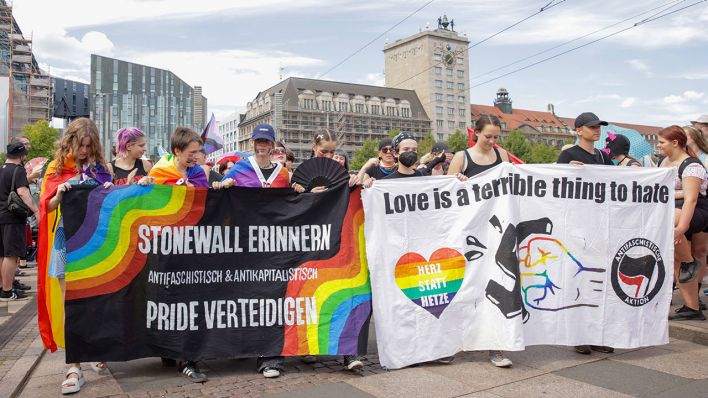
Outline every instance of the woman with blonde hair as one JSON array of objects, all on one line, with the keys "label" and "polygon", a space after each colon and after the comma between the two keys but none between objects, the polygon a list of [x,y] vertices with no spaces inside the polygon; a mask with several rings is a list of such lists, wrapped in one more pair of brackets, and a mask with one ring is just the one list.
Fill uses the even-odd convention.
[{"label": "woman with blonde hair", "polygon": [[[57,346],[64,346],[64,304],[63,300],[66,257],[63,222],[60,203],[65,192],[77,185],[104,185],[107,189],[112,183],[112,177],[103,158],[98,131],[95,124],[88,118],[79,118],[68,125],[60,141],[53,160],[47,168],[40,192],[40,212],[38,264],[38,313],[40,333],[46,347],[55,350]],[[85,382],[80,363],[70,363],[62,385],[62,394],[77,393]],[[105,364],[100,362],[91,365],[97,371],[105,370]]]},{"label": "woman with blonde hair", "polygon": [[683,129],[687,136],[687,145],[697,156],[697,157],[702,163],[704,167],[708,167],[708,142],[704,136],[702,131],[692,126],[684,126]]}]

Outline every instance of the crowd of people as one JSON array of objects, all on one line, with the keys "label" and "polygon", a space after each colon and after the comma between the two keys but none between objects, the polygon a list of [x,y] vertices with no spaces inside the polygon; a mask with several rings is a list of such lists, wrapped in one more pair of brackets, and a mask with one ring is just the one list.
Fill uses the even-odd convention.
[{"label": "crowd of people", "polygon": [[[0,174],[0,247],[2,262],[0,301],[22,300],[25,295],[15,279],[19,259],[26,256],[28,216],[39,220],[60,209],[63,195],[77,185],[141,185],[160,184],[227,189],[233,186],[256,188],[291,188],[300,195],[309,189],[291,181],[295,159],[293,153],[283,142],[277,141],[273,127],[265,124],[256,126],[251,137],[253,155],[237,161],[228,160],[212,167],[207,161],[200,135],[188,128],[178,127],[171,136],[171,152],[153,163],[145,157],[146,136],[139,128],[123,128],[116,133],[115,158],[109,162],[104,156],[96,126],[90,119],[82,118],[70,123],[63,133],[52,161],[28,173],[23,165],[31,144],[26,137],[15,138],[7,147],[7,159]],[[703,116],[687,127],[671,126],[660,130],[657,149],[662,158],[659,167],[671,168],[675,174],[674,279],[684,304],[668,317],[673,320],[705,320],[699,293],[706,270],[708,247],[708,208],[706,168],[708,160],[708,116]],[[392,139],[385,138],[380,141],[378,156],[369,160],[358,172],[352,173],[348,185],[369,188],[379,180],[425,176],[450,175],[464,181],[510,159],[510,154],[497,145],[501,135],[501,122],[496,116],[486,115],[476,121],[472,147],[454,154],[443,141],[433,145],[431,152],[419,158],[416,137],[404,131]],[[615,165],[623,167],[638,167],[642,164],[630,155],[630,143],[626,136],[615,135],[607,139],[605,150],[595,149],[595,143],[601,138],[601,127],[608,124],[589,111],[576,117],[574,126],[579,142],[562,151],[556,163],[579,165]],[[312,140],[312,157],[332,158],[349,173],[349,160],[346,153],[340,149],[335,135],[327,129],[318,129]],[[195,382],[204,382],[208,378],[191,358],[162,358],[163,365],[174,366],[186,377]],[[66,394],[79,391],[84,382],[81,364],[70,363],[61,390]],[[257,368],[265,377],[278,377],[283,370],[283,357],[258,357]],[[52,255],[49,259],[48,274],[59,279],[63,289],[66,257]],[[52,178],[59,182],[54,190],[42,190],[38,204],[30,193],[30,184],[44,178]],[[48,259],[50,250],[65,251],[63,237],[58,232],[52,248],[39,247],[40,261]],[[489,351],[489,359],[495,366],[508,367],[513,363],[502,351]],[[363,367],[362,357],[343,356],[344,368],[354,370]],[[577,353],[612,352],[612,347],[596,346],[577,346]],[[92,368],[100,372],[106,369],[106,363],[91,363]],[[62,220],[59,214],[56,231],[64,230]],[[313,187],[308,192],[323,192],[327,187]],[[450,363],[454,357],[438,359],[444,363]],[[302,361],[311,362],[318,358],[307,356]]]}]

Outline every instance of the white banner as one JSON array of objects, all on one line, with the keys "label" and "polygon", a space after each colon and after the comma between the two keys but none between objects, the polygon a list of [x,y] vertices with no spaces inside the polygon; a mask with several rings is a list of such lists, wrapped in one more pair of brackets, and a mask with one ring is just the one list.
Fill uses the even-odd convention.
[{"label": "white banner", "polygon": [[673,272],[673,175],[670,169],[556,165],[515,165],[504,163],[463,183],[452,177],[424,177],[377,181],[362,193],[365,215],[366,248],[371,280],[378,349],[382,366],[398,368],[455,354],[462,350],[523,350],[526,345],[605,345],[621,349],[668,343],[668,318]]}]

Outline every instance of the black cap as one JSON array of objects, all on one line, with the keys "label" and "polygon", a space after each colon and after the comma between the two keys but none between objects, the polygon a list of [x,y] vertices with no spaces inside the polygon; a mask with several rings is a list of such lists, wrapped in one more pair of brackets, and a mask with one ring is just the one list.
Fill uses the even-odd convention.
[{"label": "black cap", "polygon": [[435,143],[432,147],[431,152],[435,153],[438,152],[442,152],[449,153],[450,151],[449,147],[445,142],[441,141]]},{"label": "black cap", "polygon": [[379,146],[379,150],[380,150],[388,146],[392,146],[392,140],[389,138],[383,138],[380,142]]},{"label": "black cap", "polygon": [[630,148],[630,142],[628,138],[623,135],[618,134],[616,135],[606,137],[606,149],[609,149],[609,154],[611,158],[621,155],[628,155]]},{"label": "black cap", "polygon": [[13,158],[17,158],[28,155],[27,154],[27,150],[23,143],[19,142],[13,142],[15,143],[8,144],[7,147],[7,156]]},{"label": "black cap", "polygon": [[593,127],[594,126],[607,126],[608,123],[599,119],[594,113],[586,112],[579,115],[575,120],[575,130],[583,126]]},{"label": "black cap", "polygon": [[405,132],[401,132],[393,138],[392,143],[394,149],[398,149],[398,146],[399,148],[401,142],[408,139],[416,141],[415,136],[414,137],[411,133]]}]

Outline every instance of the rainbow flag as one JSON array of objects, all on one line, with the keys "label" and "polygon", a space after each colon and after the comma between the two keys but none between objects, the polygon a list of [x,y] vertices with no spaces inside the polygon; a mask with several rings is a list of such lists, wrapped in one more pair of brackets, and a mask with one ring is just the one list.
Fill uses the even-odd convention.
[{"label": "rainbow flag", "polygon": [[100,165],[92,165],[78,170],[73,157],[68,155],[60,171],[56,160],[49,163],[40,188],[40,217],[38,231],[38,253],[37,257],[38,267],[38,325],[45,348],[56,351],[57,347],[64,347],[64,301],[58,278],[49,275],[49,264],[53,256],[61,256],[63,261],[64,252],[54,251],[55,245],[63,247],[64,243],[60,241],[64,239],[63,230],[60,225],[61,216],[61,204],[56,210],[49,210],[49,200],[55,196],[58,186],[79,174],[95,180],[101,184],[111,180],[110,173]]},{"label": "rainbow flag", "polygon": [[275,162],[275,169],[268,180],[264,180],[260,174],[260,170],[255,160],[255,156],[251,156],[236,163],[223,179],[231,178],[236,181],[236,186],[256,188],[285,188],[289,187],[289,174],[287,168],[283,167],[279,162]]},{"label": "rainbow flag", "polygon": [[162,157],[152,168],[149,173],[150,176],[155,178],[155,184],[166,185],[187,185],[189,182],[192,186],[199,187],[209,187],[208,180],[205,171],[197,164],[187,169],[186,177],[182,175],[175,162],[176,160],[174,155],[169,154]]},{"label": "rainbow flag", "polygon": [[215,118],[213,112],[207,125],[204,129],[201,136],[206,154],[209,154],[223,148],[223,139],[218,132]]}]

